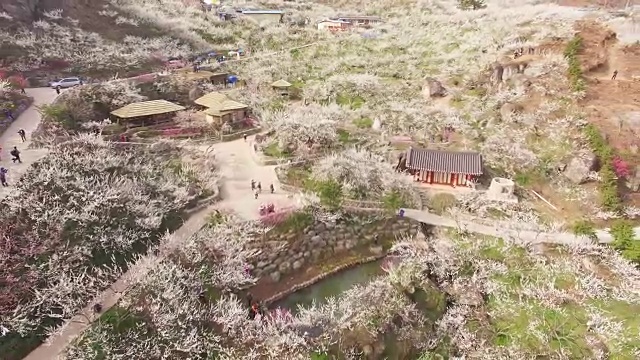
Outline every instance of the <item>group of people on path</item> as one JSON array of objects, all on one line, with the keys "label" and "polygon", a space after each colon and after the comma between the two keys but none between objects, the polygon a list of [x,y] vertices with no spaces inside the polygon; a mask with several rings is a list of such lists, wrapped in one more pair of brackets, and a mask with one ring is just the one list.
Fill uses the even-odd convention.
[{"label": "group of people on path", "polygon": [[[7,176],[9,170],[4,167],[0,167],[0,184],[4,187],[8,187]],[[10,153],[12,156],[12,162],[14,163],[18,162],[19,163],[23,163],[20,156],[21,152],[17,148],[17,146],[14,146]],[[20,129],[18,132],[21,138],[22,142],[26,142],[26,133],[24,129]],[[0,153],[2,149],[0,146]]]},{"label": "group of people on path", "polygon": [[[251,189],[254,193],[255,199],[258,199],[259,194],[262,192],[262,187],[261,182],[257,182],[256,184],[256,181],[252,179],[251,182]],[[274,185],[272,184],[270,184],[269,189],[270,187],[270,192],[273,194],[275,190]]]}]

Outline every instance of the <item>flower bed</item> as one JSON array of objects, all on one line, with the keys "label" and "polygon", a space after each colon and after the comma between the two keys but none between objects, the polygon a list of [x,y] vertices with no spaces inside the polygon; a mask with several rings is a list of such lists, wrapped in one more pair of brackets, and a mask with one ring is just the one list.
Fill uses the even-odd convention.
[{"label": "flower bed", "polygon": [[58,325],[86,305],[89,300],[119,277],[138,254],[143,253],[166,233],[181,225],[181,213],[208,190],[210,174],[197,174],[189,167],[175,166],[176,149],[141,147],[121,149],[90,137],[62,144],[37,163],[24,175],[11,194],[0,202],[4,210],[0,215],[0,228],[1,248],[0,270],[3,283],[0,289],[0,325],[8,330],[8,334],[0,338],[0,350],[3,359],[12,360],[21,358],[44,339],[47,327]]}]

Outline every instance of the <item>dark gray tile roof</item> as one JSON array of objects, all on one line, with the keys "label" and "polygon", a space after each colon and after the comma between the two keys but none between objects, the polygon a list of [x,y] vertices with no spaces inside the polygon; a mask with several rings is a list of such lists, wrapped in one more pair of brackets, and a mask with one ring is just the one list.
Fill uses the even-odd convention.
[{"label": "dark gray tile roof", "polygon": [[419,170],[448,173],[453,173],[473,175],[482,175],[482,157],[479,153],[473,152],[463,152],[447,151],[426,149],[410,148],[408,151],[406,164],[407,168]]}]

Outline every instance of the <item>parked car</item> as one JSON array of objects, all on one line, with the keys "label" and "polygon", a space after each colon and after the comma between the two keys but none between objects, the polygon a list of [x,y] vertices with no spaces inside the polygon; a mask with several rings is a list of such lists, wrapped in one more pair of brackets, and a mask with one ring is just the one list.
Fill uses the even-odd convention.
[{"label": "parked car", "polygon": [[58,87],[63,88],[68,88],[80,85],[84,84],[83,83],[83,81],[78,77],[72,77],[68,78],[63,78],[63,79],[50,82],[50,87],[54,88]]}]

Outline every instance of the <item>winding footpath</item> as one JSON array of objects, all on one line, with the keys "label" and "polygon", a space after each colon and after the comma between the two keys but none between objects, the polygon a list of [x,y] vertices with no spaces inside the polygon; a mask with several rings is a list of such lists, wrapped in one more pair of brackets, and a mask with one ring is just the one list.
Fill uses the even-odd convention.
[{"label": "winding footpath", "polygon": [[[145,277],[149,270],[168,253],[197,232],[206,224],[207,217],[213,210],[227,210],[251,221],[258,218],[258,206],[263,203],[274,203],[278,209],[297,205],[297,194],[288,194],[281,191],[275,171],[275,166],[263,166],[254,160],[251,148],[253,136],[246,142],[242,139],[213,145],[214,154],[222,175],[221,186],[222,201],[193,213],[188,220],[161,245],[157,255],[149,254],[140,259],[129,271],[98,296],[75,316],[59,331],[27,356],[24,360],[46,360],[55,358],[97,318],[91,309],[94,303],[102,304],[104,312],[116,304],[119,300],[132,286]],[[57,97],[54,90],[46,88],[27,89],[27,93],[35,99],[34,104],[22,114],[5,132],[0,138],[0,144],[3,148],[0,157],[0,164],[9,169],[9,184],[14,184],[30,165],[47,154],[47,149],[27,149],[30,142],[22,142],[17,131],[23,128],[27,133],[27,138],[36,129],[41,120],[37,106],[50,103]],[[497,225],[493,227],[468,221],[458,221],[419,210],[405,209],[405,216],[431,225],[465,229],[472,232],[501,237],[510,236],[529,243],[547,242],[551,243],[570,244],[590,241],[586,238],[567,233],[540,233],[526,230],[520,231]],[[22,150],[23,164],[13,164],[7,154],[14,145]],[[256,200],[250,189],[251,180],[262,182],[263,192]],[[599,241],[603,243],[611,242],[611,237],[606,231],[598,230]],[[276,194],[268,194],[269,184],[275,184]],[[0,198],[11,190],[11,186],[0,190]],[[634,230],[640,236],[640,226]]]}]

